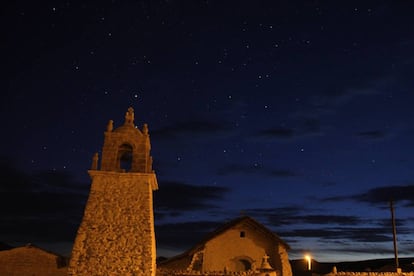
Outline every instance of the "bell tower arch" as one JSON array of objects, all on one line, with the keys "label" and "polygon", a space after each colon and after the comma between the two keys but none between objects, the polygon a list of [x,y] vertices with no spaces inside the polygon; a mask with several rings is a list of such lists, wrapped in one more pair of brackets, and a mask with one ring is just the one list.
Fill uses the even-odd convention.
[{"label": "bell tower arch", "polygon": [[90,191],[83,218],[77,233],[68,270],[68,275],[125,275],[154,276],[156,272],[156,256],[152,192],[158,189],[157,179],[155,173],[152,169],[152,158],[149,153],[151,148],[148,131],[148,127],[145,123],[140,131],[134,124],[134,111],[131,106],[125,114],[125,121],[123,125],[114,129],[112,120],[109,121],[104,135],[104,141],[100,165],[98,152],[94,155],[91,168],[88,172],[92,180]]}]

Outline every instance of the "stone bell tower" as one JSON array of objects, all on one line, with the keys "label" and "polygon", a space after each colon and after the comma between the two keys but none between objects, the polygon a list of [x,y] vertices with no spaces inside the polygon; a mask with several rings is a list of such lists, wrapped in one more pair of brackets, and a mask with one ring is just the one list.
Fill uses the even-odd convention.
[{"label": "stone bell tower", "polygon": [[150,142],[147,124],[140,130],[134,126],[134,110],[130,107],[125,115],[125,121],[123,125],[113,130],[113,120],[109,121],[104,137],[104,142],[100,167],[98,152],[94,155],[91,169],[88,172],[92,180],[89,197],[84,211],[84,215],[77,233],[68,270],[68,275],[121,275],[154,276],[156,272],[156,254],[153,209],[153,191],[158,189],[157,179],[152,167],[152,158],[150,154]]}]

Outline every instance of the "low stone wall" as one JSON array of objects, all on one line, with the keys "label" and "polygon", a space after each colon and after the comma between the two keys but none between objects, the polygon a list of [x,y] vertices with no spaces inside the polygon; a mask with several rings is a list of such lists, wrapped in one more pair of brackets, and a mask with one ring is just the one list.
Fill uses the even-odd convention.
[{"label": "low stone wall", "polygon": [[249,270],[249,271],[234,272],[214,271],[204,272],[192,271],[174,270],[158,269],[157,272],[156,276],[254,276],[269,275],[273,275],[277,274],[275,272],[271,273],[262,273],[258,271]]},{"label": "low stone wall", "polygon": [[61,257],[28,244],[27,246],[15,248],[8,250],[0,251],[0,275],[9,276],[25,276],[29,275],[40,276],[66,276],[67,274],[66,260]]}]

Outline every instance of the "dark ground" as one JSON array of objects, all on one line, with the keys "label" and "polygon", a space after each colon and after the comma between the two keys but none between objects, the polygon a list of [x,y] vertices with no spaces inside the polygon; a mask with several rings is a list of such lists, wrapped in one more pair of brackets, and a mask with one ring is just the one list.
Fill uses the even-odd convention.
[{"label": "dark ground", "polygon": [[[366,271],[381,272],[395,272],[395,261],[392,257],[391,259],[378,259],[359,261],[348,262],[330,263],[322,263],[312,260],[312,270],[307,272],[307,263],[304,259],[298,260],[291,260],[292,271],[294,276],[309,276],[313,274],[326,274],[333,271],[332,270],[335,265],[338,272],[341,271],[366,272]],[[399,258],[399,266],[402,270],[404,272],[414,271],[414,258]]]}]

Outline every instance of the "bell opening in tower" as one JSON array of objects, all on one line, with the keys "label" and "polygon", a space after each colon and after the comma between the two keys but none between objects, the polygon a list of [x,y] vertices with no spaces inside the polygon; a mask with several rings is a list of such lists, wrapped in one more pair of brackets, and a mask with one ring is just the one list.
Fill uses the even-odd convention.
[{"label": "bell opening in tower", "polygon": [[132,166],[132,146],[131,146],[128,144],[122,144],[119,148],[119,152],[118,150],[119,156],[119,166],[121,170],[127,172],[131,170]]}]

